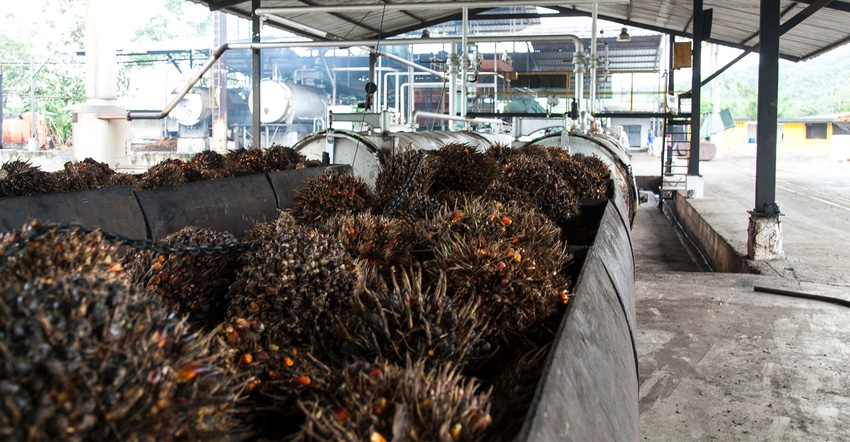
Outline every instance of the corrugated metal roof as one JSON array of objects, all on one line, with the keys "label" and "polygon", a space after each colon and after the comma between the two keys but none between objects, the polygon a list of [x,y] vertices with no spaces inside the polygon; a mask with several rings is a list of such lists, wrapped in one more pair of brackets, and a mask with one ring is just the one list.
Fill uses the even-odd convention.
[{"label": "corrugated metal roof", "polygon": [[[589,0],[540,0],[536,2],[521,0],[503,2],[474,0],[434,1],[410,0],[394,0],[390,2],[375,0],[260,0],[261,11],[265,10],[266,23],[316,40],[365,40],[390,37],[444,22],[461,19],[461,7],[467,6],[471,21],[481,17],[483,12],[500,6],[531,5],[543,6],[564,16],[589,15],[592,7]],[[827,1],[818,0],[794,1],[780,0],[781,23],[792,19],[812,4],[826,4],[781,37],[780,52],[783,58],[798,61],[813,57],[850,42],[850,1]],[[690,36],[693,24],[692,0],[637,0],[614,2],[610,0],[598,0],[598,14],[601,19],[675,35]],[[704,9],[713,9],[713,19],[709,41],[729,46],[746,49],[758,44],[760,0],[704,0]],[[252,1],[248,0],[189,0],[207,6],[214,10],[221,10],[250,18]]]}]

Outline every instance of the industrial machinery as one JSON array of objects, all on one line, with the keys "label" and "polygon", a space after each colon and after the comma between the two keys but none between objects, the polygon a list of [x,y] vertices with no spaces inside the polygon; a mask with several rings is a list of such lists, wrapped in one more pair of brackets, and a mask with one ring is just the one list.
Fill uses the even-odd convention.
[{"label": "industrial machinery", "polygon": [[[260,117],[266,139],[265,146],[277,145],[292,146],[301,136],[324,129],[325,125],[324,119],[327,114],[328,101],[327,94],[321,89],[316,87],[300,85],[270,79],[260,82],[261,105]],[[248,107],[253,115],[253,93],[248,96]]]},{"label": "industrial machinery", "polygon": [[[265,138],[263,146],[279,145],[290,146],[307,134],[315,132],[324,128],[328,102],[326,95],[321,88],[293,84],[275,80],[264,80],[261,84],[261,121]],[[214,95],[207,87],[196,87],[183,98],[169,114],[169,118],[177,123],[178,153],[196,153],[210,148],[214,113],[218,106]],[[228,90],[225,106],[227,110],[228,139],[234,149],[254,144],[248,139],[252,120],[252,95],[240,90]]]}]

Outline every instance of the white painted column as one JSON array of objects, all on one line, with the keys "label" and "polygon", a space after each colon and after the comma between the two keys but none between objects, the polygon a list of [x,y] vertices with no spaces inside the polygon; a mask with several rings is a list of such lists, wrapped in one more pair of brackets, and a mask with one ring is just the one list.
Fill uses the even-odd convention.
[{"label": "white painted column", "polygon": [[130,138],[130,130],[129,121],[121,117],[127,113],[116,102],[117,66],[115,27],[119,22],[115,18],[122,2],[113,0],[86,0],[85,39],[86,65],[86,102],[79,108],[74,116],[73,131],[73,159],[78,162],[88,157],[108,164],[114,168],[127,162],[127,143]]}]

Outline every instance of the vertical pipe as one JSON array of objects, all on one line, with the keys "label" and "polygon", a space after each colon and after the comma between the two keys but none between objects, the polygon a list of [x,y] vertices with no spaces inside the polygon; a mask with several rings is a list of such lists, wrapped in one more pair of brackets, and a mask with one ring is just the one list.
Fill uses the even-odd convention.
[{"label": "vertical pipe", "polygon": [[[675,96],[675,84],[673,64],[674,64],[674,54],[675,38],[672,34],[668,36],[669,40],[669,44],[668,65],[667,70],[668,74],[667,83],[667,93]],[[666,143],[668,128],[666,123],[665,126],[665,136],[664,141],[666,148],[666,157],[662,160],[665,165],[663,176],[672,173],[672,161],[673,157],[672,146],[672,135],[671,138],[671,143],[668,147]],[[669,108],[666,113],[670,113]],[[667,101],[665,95],[665,103]]]},{"label": "vertical pipe", "polygon": [[688,165],[688,176],[699,176],[700,140],[700,120],[701,114],[700,110],[701,100],[701,47],[703,36],[704,23],[703,0],[693,0],[693,13],[694,17],[693,34],[692,65],[692,73],[691,126],[690,147]]},{"label": "vertical pipe", "polygon": [[[252,82],[253,98],[252,107],[254,111],[252,115],[252,139],[254,148],[262,148],[261,143],[261,118],[262,113],[261,102],[261,94],[260,87],[262,70],[261,61],[261,54],[259,49],[252,49]],[[256,13],[256,9],[260,8],[261,0],[252,0],[251,9],[252,7],[252,43],[259,43],[261,40],[261,25],[260,18]]]},{"label": "vertical pipe", "polygon": [[595,108],[597,81],[596,75],[598,63],[597,44],[596,36],[597,32],[597,24],[598,4],[593,2],[592,9],[592,32],[590,44],[590,91],[590,96],[589,111],[592,116],[594,114]]},{"label": "vertical pipe", "polygon": [[779,0],[760,0],[760,37],[757,126],[757,145],[755,199],[755,206],[754,211],[761,214],[780,214],[779,208],[775,201],[777,116],[779,39],[780,5]]},{"label": "vertical pipe", "polygon": [[407,120],[408,126],[412,129],[414,128],[416,123],[414,120],[413,115],[415,108],[415,92],[414,88],[415,82],[415,76],[412,64],[413,64],[413,46],[409,45],[409,50],[411,65],[408,65],[408,81],[410,85],[410,88],[408,92],[408,109]]},{"label": "vertical pipe", "polygon": [[[461,75],[461,92],[460,115],[465,118],[467,111],[467,77],[469,64],[468,49],[468,8],[464,7],[462,10],[462,24]],[[464,130],[468,130],[468,124],[464,122]]]},{"label": "vertical pipe", "polygon": [[[453,116],[457,115],[456,109],[457,103],[457,64],[458,62],[457,55],[454,51],[455,44],[452,44],[453,51],[448,55],[449,59],[447,64],[448,68],[449,82],[449,115]],[[449,120],[448,124],[450,131],[456,131],[456,124],[454,120]]]},{"label": "vertical pipe", "polygon": [[35,110],[36,106],[35,93],[35,78],[36,74],[35,69],[34,56],[31,56],[30,67],[30,109],[31,129],[30,136],[28,143],[29,150],[37,150],[38,148],[36,129],[36,114]]}]

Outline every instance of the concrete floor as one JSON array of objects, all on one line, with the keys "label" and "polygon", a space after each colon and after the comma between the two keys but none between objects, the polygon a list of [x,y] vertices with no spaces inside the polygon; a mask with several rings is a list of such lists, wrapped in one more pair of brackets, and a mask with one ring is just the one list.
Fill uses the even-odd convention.
[{"label": "concrete floor", "polygon": [[[850,440],[850,351],[844,342],[850,333],[850,309],[830,303],[755,292],[754,285],[850,299],[850,165],[828,162],[824,156],[781,151],[777,167],[777,202],[786,217],[782,218],[786,259],[757,264],[762,274],[699,273],[668,220],[653,201],[640,206],[632,232],[637,265],[636,287],[638,333],[636,337],[640,368],[640,420],[643,440]],[[705,183],[705,198],[689,201],[712,226],[739,252],[745,255],[748,212],[754,204],[754,151],[743,151],[700,164]],[[635,153],[632,165],[637,175],[659,175],[660,159]]]}]

